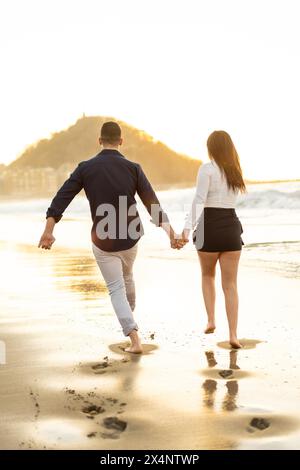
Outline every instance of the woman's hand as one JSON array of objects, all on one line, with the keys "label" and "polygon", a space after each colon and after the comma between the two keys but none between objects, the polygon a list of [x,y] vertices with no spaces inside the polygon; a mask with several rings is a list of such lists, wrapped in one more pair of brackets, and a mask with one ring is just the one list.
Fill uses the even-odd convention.
[{"label": "woman's hand", "polygon": [[189,241],[186,237],[182,235],[174,234],[174,237],[172,237],[171,242],[171,247],[174,249],[182,249],[186,244]]},{"label": "woman's hand", "polygon": [[185,242],[186,243],[190,242],[189,241],[190,230],[188,229],[184,229],[182,232],[181,238],[182,236],[182,238]]}]

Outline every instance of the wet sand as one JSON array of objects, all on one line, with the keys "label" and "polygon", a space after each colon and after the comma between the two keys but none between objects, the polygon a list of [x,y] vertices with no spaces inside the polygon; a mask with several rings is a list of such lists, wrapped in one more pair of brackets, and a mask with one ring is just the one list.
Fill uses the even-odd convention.
[{"label": "wet sand", "polygon": [[282,277],[242,263],[240,274],[240,337],[245,349],[231,352],[227,342],[227,328],[222,296],[218,289],[216,334],[207,336],[202,333],[205,323],[205,313],[200,291],[200,274],[195,253],[191,250],[172,252],[165,247],[151,249],[142,241],[136,268],[137,300],[136,316],[140,326],[146,353],[141,357],[123,353],[124,341],[90,250],[67,250],[57,247],[50,252],[41,252],[32,246],[0,243],[0,259],[2,267],[0,306],[1,339],[6,344],[7,362],[0,365],[0,449],[300,449],[299,317],[296,311],[300,280]]}]

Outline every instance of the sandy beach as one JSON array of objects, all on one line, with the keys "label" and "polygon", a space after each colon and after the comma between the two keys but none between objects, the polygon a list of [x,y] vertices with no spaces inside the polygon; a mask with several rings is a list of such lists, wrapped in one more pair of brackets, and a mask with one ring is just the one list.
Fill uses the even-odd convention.
[{"label": "sandy beach", "polygon": [[[300,161],[299,150],[300,68],[300,0],[265,0],[114,0],[38,1],[10,0],[0,2],[1,102],[0,203],[0,470],[16,462],[18,468],[48,465],[75,466],[82,460],[85,470],[92,470],[91,465],[198,465],[207,470],[213,462],[219,470],[229,463],[234,470],[266,470],[274,464],[290,468],[287,452],[255,452],[300,450]],[[216,259],[216,303],[213,283]],[[202,295],[203,284],[209,320]],[[139,237],[137,259],[134,243]],[[136,298],[131,276],[134,271]],[[228,318],[221,282],[226,295]]]},{"label": "sandy beach", "polygon": [[6,364],[0,364],[0,410],[1,416],[0,449],[300,449],[299,319],[296,309],[299,297],[299,279],[268,271],[243,259],[240,270],[240,336],[245,349],[235,352],[228,349],[226,317],[221,292],[218,288],[217,315],[217,334],[206,336],[202,333],[205,322],[205,312],[200,290],[200,273],[195,251],[190,247],[179,252],[169,251],[167,240],[159,247],[149,249],[146,238],[140,244],[140,251],[135,271],[138,297],[136,315],[142,335],[146,353],[141,357],[123,353],[124,340],[90,249],[65,249],[57,244],[51,252],[40,252],[34,246],[5,242],[0,245],[0,264],[5,267],[1,279],[1,338],[6,347]]}]

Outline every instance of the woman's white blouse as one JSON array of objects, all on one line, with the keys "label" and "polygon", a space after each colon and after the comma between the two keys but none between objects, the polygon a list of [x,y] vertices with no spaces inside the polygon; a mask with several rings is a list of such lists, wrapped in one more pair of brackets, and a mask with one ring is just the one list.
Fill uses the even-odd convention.
[{"label": "woman's white blouse", "polygon": [[196,187],[196,192],[191,209],[186,218],[185,224],[184,228],[192,230],[196,225],[202,213],[204,207],[225,208],[235,208],[237,196],[238,193],[228,188],[226,178],[216,163],[212,161],[212,162],[201,165],[198,173]]}]

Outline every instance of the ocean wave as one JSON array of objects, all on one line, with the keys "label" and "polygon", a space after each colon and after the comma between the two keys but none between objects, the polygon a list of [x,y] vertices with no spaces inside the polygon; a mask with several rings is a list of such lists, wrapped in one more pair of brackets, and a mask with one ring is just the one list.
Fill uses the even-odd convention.
[{"label": "ocean wave", "polygon": [[[273,188],[268,185],[267,188],[262,185],[249,185],[247,193],[238,197],[237,204],[237,208],[241,208],[250,209],[254,208],[271,209],[300,209],[300,183],[291,183],[284,185],[274,184]],[[187,206],[191,204],[195,193],[195,188],[189,188],[185,189],[179,189],[159,192],[159,197],[163,205],[167,208],[176,205]]]},{"label": "ocean wave", "polygon": [[286,277],[296,278],[300,278],[300,241],[282,241],[278,242],[270,241],[271,242],[251,243],[245,245],[243,252],[243,261],[245,265],[253,266],[255,267],[260,266],[264,269],[275,272]]},{"label": "ocean wave", "polygon": [[[300,185],[287,187],[286,190],[271,188],[266,189],[257,186],[253,187],[248,187],[249,191],[245,194],[238,197],[237,208],[242,209],[300,209]],[[19,200],[6,200],[0,201],[0,214],[17,214],[21,213],[26,214],[30,213],[35,214],[44,214],[51,201],[51,198],[35,198],[37,199]],[[179,212],[188,210],[192,202],[195,192],[195,188],[188,188],[184,189],[173,189],[166,191],[159,191],[158,194],[160,200],[165,209],[172,212],[177,211]],[[89,216],[89,211],[88,202],[85,197],[79,196],[72,201],[68,210],[71,213]],[[141,206],[140,200],[137,206]]]},{"label": "ocean wave", "polygon": [[267,190],[263,191],[254,191],[238,197],[237,208],[261,208],[284,209],[300,209],[300,189],[292,192],[284,192],[277,190]]}]

